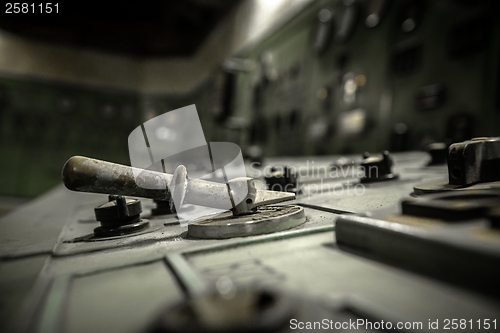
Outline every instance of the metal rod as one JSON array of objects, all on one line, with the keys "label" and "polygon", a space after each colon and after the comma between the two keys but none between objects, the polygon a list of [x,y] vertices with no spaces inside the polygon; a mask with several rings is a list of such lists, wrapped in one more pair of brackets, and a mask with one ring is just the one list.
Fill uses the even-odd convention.
[{"label": "metal rod", "polygon": [[[169,174],[136,168],[81,156],[74,156],[67,161],[63,168],[62,175],[63,182],[67,188],[74,191],[122,195],[149,198],[159,200],[170,200],[171,194],[169,187],[172,183],[173,175]],[[185,193],[184,203],[223,209],[232,209],[231,202],[226,184],[217,183],[198,179],[189,179]]]},{"label": "metal rod", "polygon": [[68,189],[75,191],[111,194],[149,198],[157,200],[166,200],[173,201],[177,208],[185,204],[189,204],[227,210],[231,209],[235,215],[250,213],[255,207],[266,204],[272,204],[295,199],[295,195],[290,193],[260,190],[256,190],[253,179],[246,177],[235,178],[225,183],[220,183],[199,179],[188,179],[185,166],[180,165],[173,175],[142,169],[135,168],[80,156],[74,156],[67,161],[63,168],[62,175],[63,182]]},{"label": "metal rod", "polygon": [[170,192],[168,186],[172,179],[172,175],[146,170],[138,169],[132,167],[80,156],[74,156],[67,161],[64,166],[62,172],[62,180],[67,188],[74,191],[144,197],[159,200],[170,200]]}]

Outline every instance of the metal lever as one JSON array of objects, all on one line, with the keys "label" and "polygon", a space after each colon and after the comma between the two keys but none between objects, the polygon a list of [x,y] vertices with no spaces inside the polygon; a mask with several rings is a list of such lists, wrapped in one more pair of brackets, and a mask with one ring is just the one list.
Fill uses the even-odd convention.
[{"label": "metal lever", "polygon": [[[188,179],[186,168],[182,165],[178,166],[173,175],[164,173],[141,169],[80,156],[74,156],[65,163],[62,172],[62,179],[67,188],[74,191],[111,194],[149,198],[159,200],[167,200],[179,207],[183,204],[188,204],[221,209],[231,209],[234,215],[251,214],[258,206],[272,204],[295,199],[295,194],[291,193],[256,189],[252,178],[244,177],[232,179],[225,184],[198,179]],[[227,207],[230,202],[232,207]]]},{"label": "metal lever", "polygon": [[477,138],[459,143],[452,144],[449,149],[448,160],[449,184],[456,185],[470,185],[483,182],[492,182],[500,180],[500,176],[498,172],[500,168],[500,137],[486,137],[482,138]]}]

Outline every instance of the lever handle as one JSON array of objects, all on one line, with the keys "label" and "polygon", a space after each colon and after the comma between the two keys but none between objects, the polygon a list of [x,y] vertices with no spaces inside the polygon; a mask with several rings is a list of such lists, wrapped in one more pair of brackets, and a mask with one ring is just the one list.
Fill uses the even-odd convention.
[{"label": "lever handle", "polygon": [[157,200],[169,200],[172,208],[172,203],[179,207],[184,204],[190,204],[221,209],[231,209],[235,215],[246,214],[251,212],[258,206],[277,203],[295,199],[295,194],[256,189],[253,179],[246,177],[234,178],[225,183],[220,183],[199,179],[188,179],[186,168],[182,165],[178,166],[173,175],[121,165],[80,156],[73,156],[65,164],[62,171],[62,178],[65,185],[68,189],[75,191],[122,195],[149,198]]},{"label": "lever handle", "polygon": [[65,185],[68,189],[75,191],[142,197],[160,200],[167,200],[179,207],[184,204],[190,204],[221,209],[232,209],[237,215],[249,212],[255,205],[256,190],[252,179],[247,177],[233,179],[226,184],[197,179],[188,179],[186,168],[181,165],[176,169],[173,175],[121,165],[80,156],[74,156],[65,163],[62,172],[62,178]]},{"label": "lever handle", "polygon": [[[127,166],[81,156],[73,156],[65,164],[62,171],[62,180],[67,188],[74,191],[143,197],[159,200],[169,200],[171,196],[168,186],[172,179],[172,175],[162,173],[153,171],[139,169]],[[140,186],[137,184],[154,184],[155,188]],[[134,176],[134,173],[138,175],[137,180]]]}]

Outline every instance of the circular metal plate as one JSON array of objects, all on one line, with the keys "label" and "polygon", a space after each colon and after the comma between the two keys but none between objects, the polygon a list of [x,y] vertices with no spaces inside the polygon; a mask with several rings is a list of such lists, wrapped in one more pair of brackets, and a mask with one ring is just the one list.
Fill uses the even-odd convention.
[{"label": "circular metal plate", "polygon": [[208,219],[200,220],[188,225],[188,236],[199,238],[212,239],[220,239],[236,237],[241,237],[271,233],[292,228],[302,224],[306,220],[303,207],[292,205],[277,206],[269,205],[263,206],[257,208],[257,212],[252,214],[240,216],[233,216],[231,212],[228,212],[223,215]]},{"label": "circular metal plate", "polygon": [[459,191],[482,190],[493,190],[500,189],[500,182],[492,182],[480,183],[472,185],[465,187],[462,185],[450,185],[447,179],[443,179],[439,180],[434,180],[421,183],[414,186],[414,190],[416,195],[422,195],[426,194],[443,192],[454,191]]},{"label": "circular metal plate", "polygon": [[103,238],[121,236],[133,234],[137,233],[146,229],[150,226],[149,221],[144,219],[141,219],[136,223],[119,226],[113,227],[107,227],[101,226],[94,229],[94,238]]}]

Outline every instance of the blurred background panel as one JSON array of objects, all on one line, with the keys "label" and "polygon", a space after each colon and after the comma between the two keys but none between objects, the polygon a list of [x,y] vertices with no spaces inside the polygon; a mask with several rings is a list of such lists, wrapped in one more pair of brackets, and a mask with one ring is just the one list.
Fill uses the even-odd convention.
[{"label": "blurred background panel", "polygon": [[229,141],[239,144],[244,151],[262,151],[264,157],[279,156],[358,153],[388,149],[398,151],[422,149],[431,142],[451,143],[477,136],[499,136],[500,110],[500,26],[498,1],[408,0],[397,1],[381,0],[249,0],[233,1],[212,0],[152,1],[98,8],[86,3],[59,5],[57,14],[0,14],[0,193],[9,205],[37,195],[60,183],[60,169],[71,155],[84,155],[129,165],[127,137],[134,128],[157,115],[191,104],[196,104],[207,141]]}]

